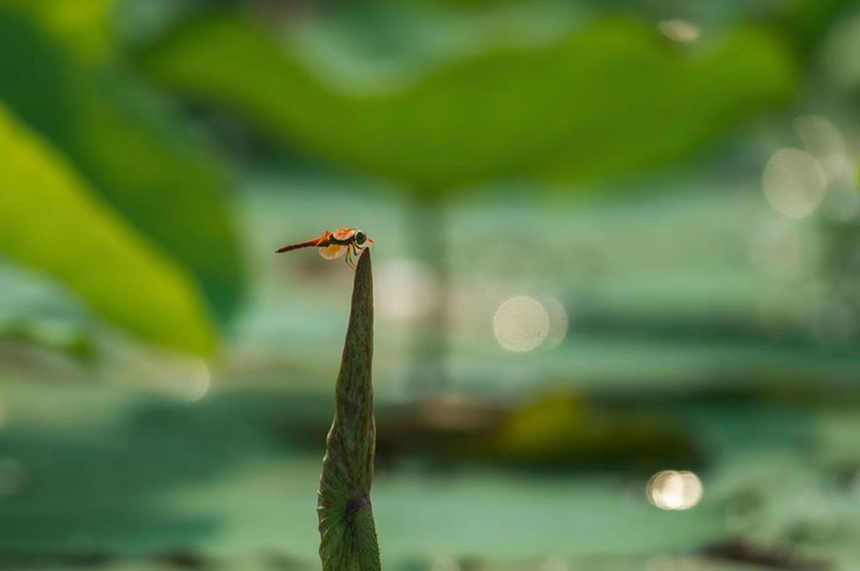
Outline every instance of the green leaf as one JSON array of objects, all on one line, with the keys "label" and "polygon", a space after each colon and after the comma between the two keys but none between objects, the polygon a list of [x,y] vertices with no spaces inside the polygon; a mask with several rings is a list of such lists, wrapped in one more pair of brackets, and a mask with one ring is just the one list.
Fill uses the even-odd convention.
[{"label": "green leaf", "polygon": [[369,250],[365,250],[359,260],[355,276],[350,317],[336,390],[336,408],[334,420],[328,436],[318,499],[319,528],[321,536],[320,557],[325,571],[377,571],[381,569],[379,552],[370,496],[375,454],[376,430],[373,411],[372,368],[373,344],[373,300],[371,259]]},{"label": "green leaf", "polygon": [[172,348],[204,355],[212,354],[215,342],[213,327],[200,293],[190,277],[144,238],[127,226],[115,211],[100,201],[86,181],[58,151],[24,126],[4,106],[0,105],[0,169],[3,173],[3,190],[0,194],[0,252],[60,279],[108,320],[146,339]]},{"label": "green leaf", "polygon": [[159,82],[208,102],[228,107],[289,144],[370,173],[399,181],[415,189],[437,191],[508,175],[538,175],[566,181],[581,181],[671,160],[701,147],[729,128],[763,110],[786,103],[795,91],[798,76],[789,55],[776,38],[763,30],[747,28],[689,50],[672,44],[651,26],[638,21],[606,20],[553,45],[537,48],[516,47],[472,57],[408,83],[372,91],[344,91],[318,79],[291,51],[282,49],[254,25],[236,16],[217,15],[192,21],[140,56],[141,65]]},{"label": "green leaf", "polygon": [[20,11],[42,22],[52,35],[60,39],[67,48],[83,61],[92,61],[104,58],[108,55],[112,43],[110,33],[110,18],[117,4],[117,0],[76,0],[72,2],[65,0],[0,0],[0,3]]},{"label": "green leaf", "polygon": [[64,51],[63,44],[46,34],[44,24],[0,4],[0,87],[0,100],[4,100],[22,119],[63,151],[103,197],[156,244],[191,270],[218,315],[226,318],[237,307],[242,291],[242,270],[236,234],[227,206],[225,177],[201,143],[176,127],[167,112],[142,87],[116,69],[84,66]]}]

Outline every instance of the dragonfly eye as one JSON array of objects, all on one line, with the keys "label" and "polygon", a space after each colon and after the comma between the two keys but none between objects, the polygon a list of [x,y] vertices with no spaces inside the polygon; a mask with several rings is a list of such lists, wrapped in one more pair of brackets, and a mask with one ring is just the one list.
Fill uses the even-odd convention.
[{"label": "dragonfly eye", "polygon": [[365,234],[363,232],[359,231],[357,231],[355,236],[357,244],[361,245],[365,242],[367,238]]}]

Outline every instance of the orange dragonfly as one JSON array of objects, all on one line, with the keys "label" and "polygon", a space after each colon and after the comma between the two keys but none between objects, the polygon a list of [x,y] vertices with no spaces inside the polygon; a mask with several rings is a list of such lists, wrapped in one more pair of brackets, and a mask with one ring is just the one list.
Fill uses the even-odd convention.
[{"label": "orange dragonfly", "polygon": [[356,269],[356,265],[353,256],[359,256],[367,246],[366,243],[374,244],[373,240],[369,238],[360,230],[353,228],[343,228],[334,232],[326,231],[318,238],[285,246],[278,249],[275,253],[281,253],[303,248],[316,247],[323,258],[330,260],[334,260],[346,255],[346,262],[351,268]]}]

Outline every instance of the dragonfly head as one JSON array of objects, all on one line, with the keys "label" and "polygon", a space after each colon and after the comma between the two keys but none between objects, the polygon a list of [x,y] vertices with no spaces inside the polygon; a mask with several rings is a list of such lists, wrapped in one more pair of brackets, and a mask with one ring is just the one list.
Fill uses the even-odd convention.
[{"label": "dragonfly head", "polygon": [[363,231],[358,230],[355,235],[355,240],[358,245],[363,245],[368,239],[368,238],[365,233],[361,232]]}]

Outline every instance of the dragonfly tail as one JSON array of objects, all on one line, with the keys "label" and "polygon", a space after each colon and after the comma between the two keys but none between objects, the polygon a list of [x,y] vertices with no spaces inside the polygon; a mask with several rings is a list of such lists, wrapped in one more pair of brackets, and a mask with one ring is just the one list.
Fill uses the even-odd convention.
[{"label": "dragonfly tail", "polygon": [[298,249],[317,246],[321,241],[320,237],[315,239],[304,242],[297,243],[284,246],[275,251],[279,253],[287,252]]}]

